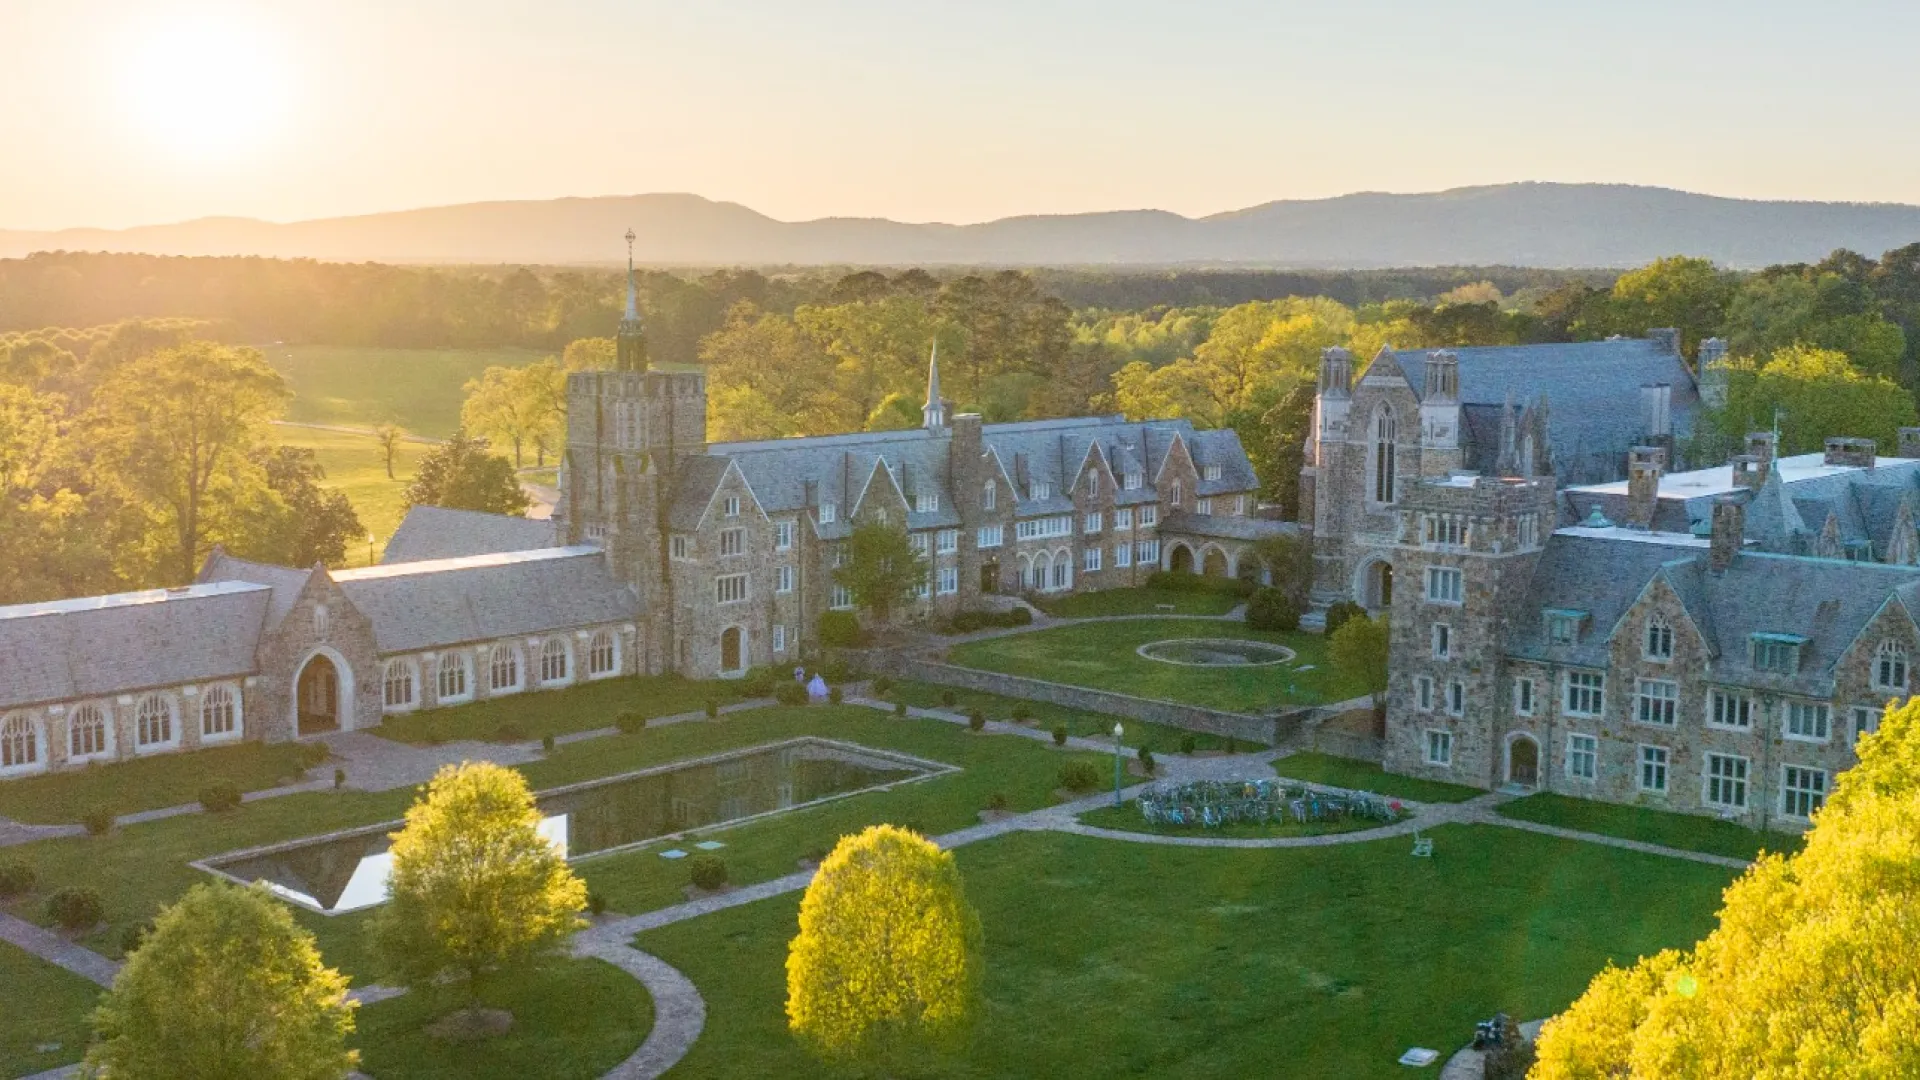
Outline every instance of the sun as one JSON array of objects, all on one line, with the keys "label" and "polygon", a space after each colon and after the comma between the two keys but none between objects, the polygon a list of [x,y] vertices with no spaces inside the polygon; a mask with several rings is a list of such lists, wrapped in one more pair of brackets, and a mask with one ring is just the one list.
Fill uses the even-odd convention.
[{"label": "sun", "polygon": [[137,133],[170,155],[188,161],[214,162],[241,157],[280,133],[286,106],[286,70],[275,54],[272,38],[257,27],[229,19],[201,18],[162,23],[145,29],[133,43],[121,77],[127,118]]}]

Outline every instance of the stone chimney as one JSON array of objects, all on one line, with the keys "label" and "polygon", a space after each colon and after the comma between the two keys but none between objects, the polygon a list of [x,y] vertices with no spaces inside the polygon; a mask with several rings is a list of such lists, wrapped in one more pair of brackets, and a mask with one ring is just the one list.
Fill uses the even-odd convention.
[{"label": "stone chimney", "polygon": [[1749,454],[1734,456],[1730,462],[1732,470],[1732,483],[1736,487],[1757,491],[1764,485],[1768,472],[1768,465],[1759,457]]},{"label": "stone chimney", "polygon": [[1760,480],[1764,482],[1766,475],[1771,471],[1777,455],[1778,437],[1776,433],[1769,431],[1749,432],[1746,438],[1746,454],[1758,460],[1760,469]]},{"label": "stone chimney", "polygon": [[1829,466],[1847,466],[1865,468],[1873,468],[1875,463],[1876,445],[1870,438],[1831,436],[1825,439],[1824,463]]},{"label": "stone chimney", "polygon": [[1652,440],[1671,437],[1671,385],[1662,383],[1658,384],[1645,384],[1641,386],[1642,422],[1642,434]]},{"label": "stone chimney", "polygon": [[1716,573],[1725,571],[1742,548],[1744,541],[1745,504],[1738,497],[1722,497],[1714,502],[1712,508],[1709,568]]},{"label": "stone chimney", "polygon": [[1920,458],[1920,427],[1903,427],[1898,429],[1898,457],[1905,459]]},{"label": "stone chimney", "polygon": [[1717,366],[1724,362],[1727,351],[1727,343],[1723,338],[1714,337],[1705,340],[1699,345],[1694,373],[1702,404],[1711,409],[1722,409],[1726,407],[1729,387],[1727,371]]},{"label": "stone chimney", "polygon": [[1656,328],[1647,330],[1647,338],[1660,350],[1676,357],[1680,356],[1680,331],[1676,328]]},{"label": "stone chimney", "polygon": [[1627,508],[1624,523],[1630,527],[1644,530],[1651,528],[1657,504],[1658,489],[1665,462],[1665,450],[1659,446],[1635,446],[1629,452]]}]

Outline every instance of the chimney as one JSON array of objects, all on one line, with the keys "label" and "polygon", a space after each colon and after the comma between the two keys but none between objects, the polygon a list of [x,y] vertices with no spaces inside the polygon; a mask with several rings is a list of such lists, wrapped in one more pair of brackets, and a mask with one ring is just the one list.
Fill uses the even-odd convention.
[{"label": "chimney", "polygon": [[1846,466],[1864,468],[1874,468],[1877,446],[1871,438],[1831,436],[1825,439],[1824,463],[1829,466]]},{"label": "chimney", "polygon": [[1760,466],[1762,482],[1771,470],[1778,451],[1778,435],[1772,431],[1749,432],[1746,438],[1746,454],[1757,459]]},{"label": "chimney", "polygon": [[1903,427],[1898,429],[1898,457],[1905,459],[1920,458],[1920,427]]},{"label": "chimney", "polygon": [[1726,408],[1729,388],[1727,371],[1721,366],[1725,360],[1727,351],[1727,342],[1721,338],[1716,337],[1703,340],[1698,349],[1694,375],[1702,404],[1711,409],[1722,409]]},{"label": "chimney", "polygon": [[1714,502],[1712,507],[1709,567],[1715,573],[1724,572],[1739,552],[1744,542],[1745,505],[1739,498],[1723,497]]},{"label": "chimney", "polygon": [[956,461],[964,462],[969,469],[973,468],[984,453],[982,437],[982,416],[977,413],[961,413],[953,416],[951,421],[952,439],[950,453]]},{"label": "chimney", "polygon": [[1449,351],[1433,351],[1426,355],[1423,402],[1458,402],[1458,358],[1456,353]]},{"label": "chimney", "polygon": [[1323,349],[1322,354],[1318,389],[1323,396],[1345,398],[1350,396],[1352,377],[1352,356],[1348,349],[1336,346]]},{"label": "chimney", "polygon": [[1628,492],[1625,525],[1644,530],[1651,529],[1657,504],[1658,489],[1666,455],[1663,448],[1643,445],[1630,449],[1628,473]]},{"label": "chimney", "polygon": [[1758,457],[1748,454],[1734,456],[1731,460],[1733,486],[1756,491],[1764,485],[1768,472],[1768,466]]},{"label": "chimney", "polygon": [[1680,344],[1680,331],[1676,328],[1656,328],[1647,330],[1647,337],[1658,349],[1677,358],[1681,355]]}]

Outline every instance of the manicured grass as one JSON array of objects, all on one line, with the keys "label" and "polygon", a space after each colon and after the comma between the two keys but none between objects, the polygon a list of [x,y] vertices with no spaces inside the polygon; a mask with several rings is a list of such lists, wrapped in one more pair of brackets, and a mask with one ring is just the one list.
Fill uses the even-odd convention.
[{"label": "manicured grass", "polygon": [[1273,768],[1280,775],[1326,786],[1365,791],[1384,796],[1431,803],[1461,802],[1486,793],[1480,789],[1388,773],[1378,765],[1369,762],[1317,753],[1299,753],[1274,761]]},{"label": "manicured grass", "polygon": [[382,1080],[516,1080],[526,1077],[578,1080],[600,1076],[639,1046],[653,1025],[653,1006],[648,993],[636,979],[601,961],[582,958],[500,982],[482,993],[482,1004],[511,1011],[515,1023],[505,1035],[471,1042],[450,1042],[435,1037],[426,1028],[465,1002],[446,993],[415,992],[359,1009],[354,1044],[362,1050],[362,1070]]},{"label": "manicured grass", "polygon": [[1107,806],[1078,815],[1078,820],[1089,826],[1155,835],[1236,838],[1261,838],[1294,837],[1353,832],[1382,827],[1389,823],[1357,818],[1303,822],[1285,821],[1266,823],[1235,823],[1215,827],[1151,824],[1145,821],[1137,804],[1130,802],[1122,807]]},{"label": "manicured grass", "polygon": [[745,688],[742,680],[695,681],[673,676],[610,679],[580,684],[562,691],[512,695],[458,706],[386,717],[377,730],[381,736],[420,746],[456,740],[520,741],[614,726],[619,714],[635,710],[649,719],[702,710],[710,699],[724,705],[741,699]]},{"label": "manicured grass", "polygon": [[[928,1054],[915,1075],[938,1077],[1172,1076],[1232,1080],[1250,1076],[1398,1077],[1408,1074],[1394,1059],[1409,1046],[1457,1048],[1471,1036],[1473,1022],[1499,1011],[1530,1018],[1557,1013],[1607,964],[1689,943],[1705,933],[1730,870],[1485,826],[1436,828],[1436,857],[1411,859],[1404,837],[1329,847],[1225,851],[1130,843],[1022,832],[958,849],[957,859],[985,933],[985,1008],[970,1044],[953,1056]],[[796,893],[643,933],[635,942],[683,971],[702,989],[708,1026],[674,1077],[848,1076],[804,1056],[785,1030],[783,966],[800,899]]]},{"label": "manicured grass", "polygon": [[1605,803],[1553,793],[1540,793],[1499,805],[1495,811],[1505,817],[1751,861],[1763,851],[1795,853],[1804,845],[1804,837],[1798,834],[1755,830],[1738,823],[1647,808]]},{"label": "manicured grass", "polygon": [[365,529],[376,538],[371,552],[363,537],[348,543],[345,555],[348,566],[368,566],[370,553],[375,563],[405,514],[404,491],[417,470],[418,462],[431,447],[419,442],[403,441],[395,455],[393,479],[386,476],[384,453],[371,435],[336,432],[282,425],[272,428],[277,443],[312,449],[326,474],[324,485],[345,492]]},{"label": "manicured grass", "polygon": [[[101,991],[93,983],[71,974],[12,945],[0,941],[0,992],[7,1002],[0,1012],[0,1077],[27,1076],[80,1060],[91,1034],[87,1019]],[[58,1045],[58,1049],[42,1051],[38,1047]]]},{"label": "manicured grass", "polygon": [[1242,602],[1242,598],[1231,593],[1199,590],[1177,590],[1142,586],[1072,594],[1054,599],[1042,599],[1036,605],[1055,617],[1073,618],[1160,613],[1160,605],[1172,605],[1171,615],[1224,615]]},{"label": "manicured grass", "polygon": [[[1257,715],[1291,705],[1344,700],[1358,695],[1362,689],[1332,670],[1327,660],[1325,639],[1318,634],[1257,632],[1235,622],[1170,618],[1085,623],[966,643],[951,648],[948,661],[961,666]],[[1138,645],[1180,638],[1235,638],[1280,643],[1295,651],[1295,660],[1288,664],[1205,667],[1167,663],[1137,655]]]},{"label": "manicured grass", "polygon": [[412,433],[441,438],[449,436],[458,425],[465,381],[479,377],[489,365],[522,366],[541,360],[545,354],[531,349],[423,349],[304,345],[275,345],[262,348],[269,363],[287,379],[294,392],[287,419],[299,422],[368,427],[391,420]]},{"label": "manicured grass", "polygon": [[[1023,704],[1030,714],[1033,728],[1051,733],[1056,726],[1064,725],[1071,736],[1110,740],[1116,716],[958,688],[948,688],[926,683],[896,680],[886,696],[892,700],[904,700],[912,707],[948,709],[962,714],[977,706],[988,720],[1011,721],[1015,707]],[[1133,748],[1145,745],[1158,755],[1178,752],[1189,735],[1194,739],[1196,751],[1224,749],[1228,740],[1220,736],[1135,720],[1123,720],[1123,745]],[[1265,750],[1265,746],[1242,741],[1235,744],[1239,751]],[[952,692],[954,705],[945,705],[945,694]]]},{"label": "manicured grass", "polygon": [[268,744],[249,742],[188,753],[164,754],[8,781],[0,786],[0,816],[32,824],[78,823],[89,810],[103,806],[118,815],[197,802],[201,788],[211,783],[230,780],[243,792],[259,790],[298,780],[304,773],[299,760],[301,749],[296,743]]}]

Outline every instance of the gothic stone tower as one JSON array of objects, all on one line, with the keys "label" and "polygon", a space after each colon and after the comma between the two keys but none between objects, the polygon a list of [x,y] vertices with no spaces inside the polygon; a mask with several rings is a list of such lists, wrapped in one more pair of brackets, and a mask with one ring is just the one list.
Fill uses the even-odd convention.
[{"label": "gothic stone tower", "polygon": [[615,370],[571,373],[567,385],[567,436],[558,527],[567,544],[597,543],[606,550],[616,574],[635,588],[646,608],[642,671],[664,671],[673,652],[673,614],[676,608],[667,572],[663,522],[680,464],[706,452],[706,389],[704,373],[651,371],[638,308],[632,256],[633,232],[627,232],[629,255],[626,308],[618,329]]}]

